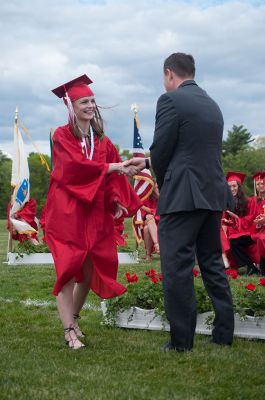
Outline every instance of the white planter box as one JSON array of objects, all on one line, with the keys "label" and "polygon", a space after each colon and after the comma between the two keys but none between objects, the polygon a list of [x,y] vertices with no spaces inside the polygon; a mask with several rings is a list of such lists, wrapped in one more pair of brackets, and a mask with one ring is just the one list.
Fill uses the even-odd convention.
[{"label": "white planter box", "polygon": [[54,262],[51,253],[39,253],[23,254],[23,258],[20,254],[16,253],[8,253],[7,262],[8,260],[8,265],[13,265],[34,264],[53,264]]},{"label": "white planter box", "polygon": [[[169,331],[169,324],[161,319],[159,316],[156,316],[153,310],[145,310],[137,307],[133,307],[119,314],[116,320],[116,326],[124,328],[144,329],[151,330],[162,330]],[[261,339],[265,339],[265,317],[248,317],[242,321],[238,315],[235,315],[235,330],[234,335],[241,337],[255,339],[253,338]],[[196,333],[201,334],[211,335],[212,328],[208,325],[205,324],[208,317],[214,314],[210,312],[197,315]],[[104,318],[106,313],[106,302],[102,302],[101,306]]]},{"label": "white planter box", "polygon": [[[8,265],[12,265],[35,264],[53,264],[54,262],[51,253],[33,253],[28,255],[24,253],[22,258],[18,253],[11,253],[9,252],[7,256]],[[138,263],[138,257],[137,252],[133,252],[129,253],[118,253],[118,256],[119,264],[134,264]]]},{"label": "white planter box", "polygon": [[136,251],[134,252],[118,252],[118,258],[119,264],[137,264],[138,262],[138,252]]}]

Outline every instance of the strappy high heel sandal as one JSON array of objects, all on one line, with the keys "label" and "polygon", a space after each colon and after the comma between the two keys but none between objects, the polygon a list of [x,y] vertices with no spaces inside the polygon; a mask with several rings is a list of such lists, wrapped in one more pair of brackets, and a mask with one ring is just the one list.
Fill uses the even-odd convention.
[{"label": "strappy high heel sandal", "polygon": [[154,243],[153,247],[154,245],[154,250],[156,254],[160,255],[160,250],[159,243]]},{"label": "strappy high heel sandal", "polygon": [[[75,331],[74,327],[64,328],[64,333],[69,335],[69,339],[68,341],[65,337],[65,343],[70,349],[75,350],[76,350],[87,347],[81,342],[80,342],[75,332]],[[71,333],[74,333],[75,335],[75,337],[71,336]]]},{"label": "strappy high heel sandal", "polygon": [[86,336],[81,330],[79,326],[77,321],[81,318],[79,314],[75,314],[73,315],[74,321],[74,329],[77,337],[82,338]]},{"label": "strappy high heel sandal", "polygon": [[150,262],[151,260],[151,254],[147,254],[146,252],[146,256],[145,260],[146,262]]}]

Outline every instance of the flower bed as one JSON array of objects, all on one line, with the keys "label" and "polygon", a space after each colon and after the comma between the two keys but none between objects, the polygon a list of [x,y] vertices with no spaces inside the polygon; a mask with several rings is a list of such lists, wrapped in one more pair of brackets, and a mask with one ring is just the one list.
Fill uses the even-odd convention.
[{"label": "flower bed", "polygon": [[[136,273],[132,274],[126,273],[127,285],[127,291],[123,296],[108,300],[102,303],[102,309],[104,317],[104,323],[108,325],[129,328],[160,330],[162,329],[169,330],[168,324],[166,320],[163,304],[162,275],[151,268],[150,270],[145,272],[144,276],[138,276]],[[265,278],[259,279],[256,283],[252,282],[248,282],[249,278],[242,277],[238,277],[237,271],[228,269],[227,273],[231,286],[233,298],[235,314],[235,335],[248,338],[258,338],[265,339]],[[202,280],[198,271],[194,270],[195,288],[197,303],[198,316],[196,330],[197,333],[206,334],[211,334],[211,323],[213,319],[213,311],[211,302],[203,285]]]},{"label": "flower bed", "polygon": [[[152,310],[145,310],[138,307],[131,307],[131,308],[122,312],[118,313],[115,322],[115,326],[123,328],[143,329],[152,330],[162,330],[169,331],[169,326],[168,322],[164,320]],[[243,320],[237,313],[235,316],[235,326],[234,335],[239,337],[250,338],[265,339],[265,317],[254,317],[246,316]],[[196,333],[200,334],[211,335],[212,328],[210,322],[213,317],[213,312],[208,312],[197,315]],[[106,315],[107,313],[107,307],[106,302],[102,302],[101,305],[105,324],[109,325]]]}]

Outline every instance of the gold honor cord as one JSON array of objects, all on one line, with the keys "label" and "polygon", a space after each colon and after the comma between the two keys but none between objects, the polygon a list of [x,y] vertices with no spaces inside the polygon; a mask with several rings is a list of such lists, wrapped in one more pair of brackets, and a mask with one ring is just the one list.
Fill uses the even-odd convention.
[{"label": "gold honor cord", "polygon": [[33,141],[31,137],[27,128],[22,124],[21,125],[21,126],[26,135],[35,149],[36,149],[41,161],[41,164],[45,167],[48,172],[50,172],[50,168],[48,163],[44,156],[40,151],[36,144]]}]

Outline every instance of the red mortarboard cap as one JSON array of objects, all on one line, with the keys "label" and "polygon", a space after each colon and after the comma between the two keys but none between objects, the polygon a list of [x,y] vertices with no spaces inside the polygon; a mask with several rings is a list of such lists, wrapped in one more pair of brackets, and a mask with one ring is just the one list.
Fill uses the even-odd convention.
[{"label": "red mortarboard cap", "polygon": [[252,178],[253,180],[258,181],[263,181],[264,183],[265,176],[265,172],[258,172],[254,174]]},{"label": "red mortarboard cap", "polygon": [[72,102],[79,99],[79,98],[86,97],[94,96],[94,94],[88,85],[93,82],[92,81],[86,74],[83,75],[56,88],[51,91],[58,97],[62,99],[65,95],[67,90],[67,93]]},{"label": "red mortarboard cap", "polygon": [[242,185],[245,179],[246,175],[246,174],[239,172],[229,171],[226,176],[226,178],[228,182],[235,181],[239,182]]}]

